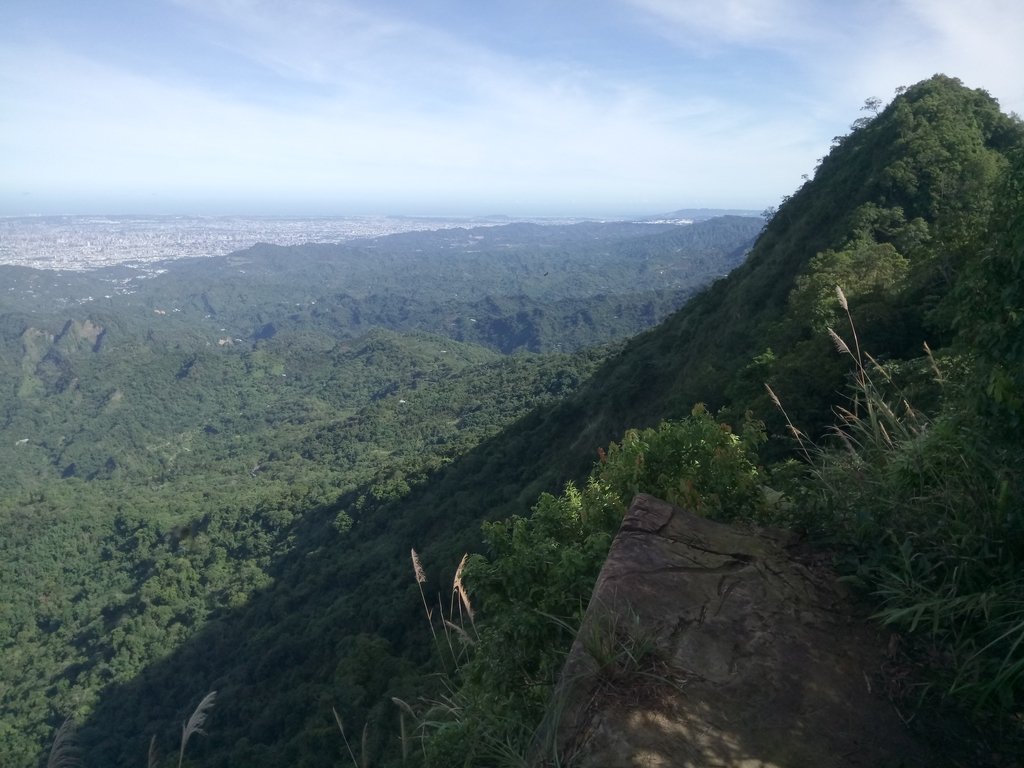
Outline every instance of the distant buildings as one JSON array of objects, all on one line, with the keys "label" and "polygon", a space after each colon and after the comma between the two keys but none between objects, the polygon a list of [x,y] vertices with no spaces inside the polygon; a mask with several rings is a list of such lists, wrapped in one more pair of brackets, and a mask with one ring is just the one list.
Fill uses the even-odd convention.
[{"label": "distant buildings", "polygon": [[398,232],[442,229],[493,224],[493,221],[422,219],[402,217],[270,218],[162,216],[43,216],[0,218],[0,263],[53,270],[84,270],[120,264],[140,264],[171,259],[222,255],[263,242],[284,245],[311,243],[332,243],[364,238],[373,238]]}]

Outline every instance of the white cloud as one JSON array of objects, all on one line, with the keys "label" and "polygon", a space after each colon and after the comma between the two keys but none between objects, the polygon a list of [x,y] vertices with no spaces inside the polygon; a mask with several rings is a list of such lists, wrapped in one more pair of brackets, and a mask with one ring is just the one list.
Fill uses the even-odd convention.
[{"label": "white cloud", "polygon": [[712,47],[724,56],[744,56],[739,48],[772,50],[800,67],[798,88],[812,84],[807,96],[822,109],[848,112],[851,104],[870,96],[889,98],[897,86],[908,85],[940,72],[962,79],[968,85],[985,88],[1001,99],[1004,108],[1020,111],[1024,106],[1024,46],[1024,5],[1017,0],[858,0],[839,4],[826,0],[725,0],[711,4],[695,0],[624,0],[655,18],[662,32],[681,46],[705,52]]},{"label": "white cloud", "polygon": [[354,62],[364,62],[379,58],[380,52],[410,34],[402,25],[381,19],[352,4],[297,0],[288,3],[268,2],[261,0],[177,0],[176,4],[203,21],[202,29],[208,41],[257,62],[283,76],[315,82],[335,82],[345,78]]},{"label": "white cloud", "polygon": [[1004,110],[1024,111],[1024,45],[1024,5],[1014,0],[974,0],[970,4],[952,0],[905,0],[900,5],[900,24],[892,23],[885,34],[859,60],[855,71],[859,82],[875,82],[890,88],[910,84],[938,72],[960,78],[968,86],[986,89],[1001,101]]},{"label": "white cloud", "polygon": [[207,39],[234,54],[254,62],[286,78],[321,85],[336,98],[350,98],[368,102],[415,96],[417,89],[422,93],[461,91],[471,85],[475,71],[509,66],[491,53],[447,33],[443,28],[420,25],[365,3],[327,2],[319,0],[294,0],[286,4],[264,0],[177,0],[177,4],[202,19]]},{"label": "white cloud", "polygon": [[735,44],[775,49],[806,43],[821,31],[823,25],[814,21],[821,18],[822,5],[811,0],[720,0],[710,3],[705,0],[626,0],[631,4],[656,18],[658,22],[657,29],[678,42],[701,49]]},{"label": "white cloud", "polygon": [[[188,14],[210,59],[145,70],[73,52],[68,44],[5,45],[0,54],[0,152],[6,160],[0,191],[7,200],[23,191],[68,190],[124,193],[140,188],[185,199],[199,187],[205,195],[347,200],[449,201],[498,210],[510,199],[539,210],[562,206],[649,209],[701,203],[761,207],[793,189],[835,135],[846,129],[866,96],[889,96],[894,88],[942,70],[1006,97],[1001,88],[1019,91],[1021,12],[995,1],[975,3],[967,14],[952,0],[856,3],[842,6],[809,2],[729,0],[718,5],[662,0],[626,0],[675,39],[679,52],[638,71],[691,71],[688,79],[610,72],[600,65],[600,51],[577,51],[572,56],[519,58],[459,36],[459,28],[427,25],[366,4],[302,0],[287,5],[261,0],[179,0],[179,13]],[[783,59],[792,81],[761,83],[762,65]],[[714,56],[716,65],[691,70],[691,41],[700,39],[700,57]],[[731,67],[728,94],[722,89],[718,63]],[[218,62],[245,77],[219,77]]]},{"label": "white cloud", "polygon": [[[753,163],[764,165],[763,140],[790,132],[766,119],[752,133],[743,115],[707,97],[666,107],[655,94],[639,89],[604,89],[599,97],[571,82],[532,83],[513,72],[477,71],[472,80],[479,97],[456,113],[396,109],[393,105],[363,105],[353,114],[351,104],[319,99],[288,113],[213,92],[129,73],[55,51],[9,50],[0,62],[7,75],[4,98],[17,118],[0,123],[0,143],[19,148],[6,169],[4,187],[99,192],[141,188],[181,196],[195,190],[224,195],[260,190],[285,197],[360,199],[478,200],[490,210],[504,198],[536,203],[538,211],[572,199],[578,207],[667,206],[674,200],[714,199],[726,204],[745,196],[736,193]],[[772,158],[780,165],[787,159],[784,152]]]}]

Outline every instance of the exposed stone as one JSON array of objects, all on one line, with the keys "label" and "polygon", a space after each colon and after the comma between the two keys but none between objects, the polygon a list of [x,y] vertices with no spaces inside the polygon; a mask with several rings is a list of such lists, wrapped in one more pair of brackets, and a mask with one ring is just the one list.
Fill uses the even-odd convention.
[{"label": "exposed stone", "polygon": [[568,765],[591,768],[683,766],[753,768],[839,768],[930,765],[925,748],[914,741],[891,705],[878,693],[885,646],[877,632],[859,619],[847,596],[828,571],[800,564],[789,551],[793,542],[785,532],[767,530],[745,531],[705,519],[643,494],[634,501],[613,544],[534,751],[533,765]]}]

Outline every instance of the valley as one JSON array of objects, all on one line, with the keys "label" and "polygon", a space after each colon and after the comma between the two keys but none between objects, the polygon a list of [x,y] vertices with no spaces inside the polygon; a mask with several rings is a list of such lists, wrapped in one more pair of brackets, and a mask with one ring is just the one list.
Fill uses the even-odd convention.
[{"label": "valley", "polygon": [[[233,622],[288,580],[279,570],[292,557],[309,558],[355,548],[337,564],[360,569],[377,524],[368,510],[408,494],[411,488],[484,443],[516,419],[575,390],[624,337],[651,325],[708,281],[739,264],[763,222],[728,216],[694,224],[515,225],[402,233],[344,244],[260,246],[226,255],[61,272],[0,265],[5,290],[0,301],[0,463],[0,516],[4,528],[0,624],[14,642],[5,646],[0,748],[5,765],[32,764],[57,712],[87,713],[103,701],[104,691],[130,682],[210,627]],[[130,754],[131,740],[115,748]]]},{"label": "valley", "polygon": [[[76,747],[95,765],[236,765],[506,765],[527,755],[611,541],[633,494],[649,493],[722,523],[792,529],[816,564],[840,575],[861,611],[889,636],[888,666],[874,671],[878,706],[897,708],[908,731],[959,765],[1008,768],[1024,757],[1020,562],[1024,559],[1022,288],[1024,232],[1024,126],[985,92],[940,74],[904,89],[838,138],[810,177],[765,220],[725,216],[682,226],[666,221],[451,228],[328,245],[256,246],[229,255],[162,262],[145,279],[116,266],[74,275],[0,267],[0,462],[0,586],[0,759],[12,766],[41,765],[62,723],[74,718]],[[207,734],[183,747],[181,724],[201,709]]]}]

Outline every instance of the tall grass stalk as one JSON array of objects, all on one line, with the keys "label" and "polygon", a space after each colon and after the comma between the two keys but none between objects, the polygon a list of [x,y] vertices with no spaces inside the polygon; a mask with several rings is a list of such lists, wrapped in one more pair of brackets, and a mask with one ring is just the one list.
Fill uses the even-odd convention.
[{"label": "tall grass stalk", "polygon": [[403,765],[408,761],[408,743],[409,737],[407,733],[406,722],[405,717],[407,713],[415,722],[416,718],[416,714],[410,705],[399,697],[392,697],[392,702],[396,704],[399,708],[399,718],[402,759]]},{"label": "tall grass stalk", "polygon": [[345,733],[343,723],[335,707],[332,707],[332,712],[346,748],[348,752],[354,768],[360,768],[360,765],[356,758]]},{"label": "tall grass stalk", "polygon": [[210,691],[199,703],[187,722],[183,722],[182,727],[182,735],[179,753],[178,768],[181,768],[185,749],[188,742],[192,736],[197,734],[201,735],[206,734],[202,729],[207,717],[207,711],[213,706],[216,695],[216,691]]},{"label": "tall grass stalk", "polygon": [[437,636],[433,625],[432,616],[432,612],[427,603],[423,586],[427,580],[425,572],[415,548],[411,548],[411,558],[415,577],[419,590],[425,613],[435,644],[437,643]]},{"label": "tall grass stalk", "polygon": [[[1015,461],[990,450],[990,437],[967,412],[948,407],[931,421],[902,398],[885,368],[860,348],[855,325],[841,288],[836,293],[849,321],[852,344],[830,328],[828,332],[837,350],[853,360],[852,389],[848,406],[836,407],[835,447],[799,440],[816,484],[825,496],[818,525],[854,559],[855,575],[880,604],[875,618],[909,633],[925,633],[950,663],[944,678],[945,689],[972,706],[1017,712],[1024,697],[1024,523],[1008,474]],[[928,346],[924,352],[940,386],[945,379]],[[781,403],[769,388],[773,401],[785,416]],[[804,436],[791,423],[790,434]]]},{"label": "tall grass stalk", "polygon": [[[445,616],[441,595],[437,595],[437,608],[438,624],[442,630],[444,641],[442,645],[434,623],[435,611],[428,606],[423,585],[427,582],[427,577],[417,552],[411,549],[414,574],[420,592],[425,614],[435,645],[444,667],[453,673],[457,671],[469,648],[475,644],[477,638],[472,603],[462,581],[462,575],[468,556],[464,554],[454,576],[448,616]],[[468,616],[470,629],[465,628]],[[443,651],[447,647],[447,656]]]}]

